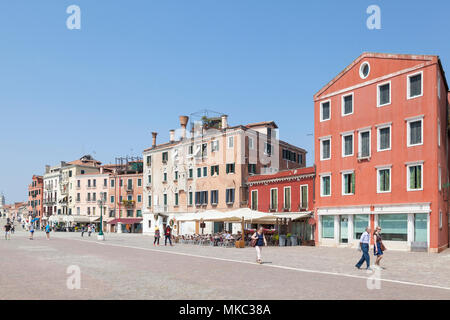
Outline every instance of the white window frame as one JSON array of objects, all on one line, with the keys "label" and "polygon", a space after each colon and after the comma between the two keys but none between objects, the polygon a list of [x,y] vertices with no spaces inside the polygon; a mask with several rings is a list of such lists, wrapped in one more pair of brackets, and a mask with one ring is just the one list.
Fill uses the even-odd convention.
[{"label": "white window frame", "polygon": [[[418,162],[414,163],[409,163],[406,165],[406,169],[407,171],[406,175],[407,191],[422,191],[423,189],[423,185],[424,169],[423,162]],[[421,166],[421,188],[419,189],[411,189],[410,186],[410,172],[409,168],[412,166]]]},{"label": "white window frame", "polygon": [[[299,208],[308,210],[309,209],[309,205],[308,201],[309,193],[308,185],[306,184],[302,184],[304,185],[300,185],[300,201]],[[305,187],[306,187],[306,205],[307,203],[306,208],[302,208],[302,201],[303,203],[302,188]]]},{"label": "white window frame", "polygon": [[[391,193],[392,187],[392,165],[389,165],[385,166],[380,166],[376,167],[377,173],[377,193]],[[381,191],[380,188],[380,171],[383,170],[389,170],[389,190],[387,191]]]},{"label": "white window frame", "polygon": [[438,167],[438,190],[441,191],[442,189],[442,169],[440,165]]},{"label": "white window frame", "polygon": [[[342,146],[341,150],[342,152],[342,156],[343,158],[348,157],[350,157],[354,155],[354,132],[350,132],[352,133],[341,133],[341,142]],[[352,153],[347,155],[345,155],[345,137],[349,137],[347,136],[352,136]]]},{"label": "white window frame", "polygon": [[443,215],[441,210],[439,210],[439,229],[441,230],[443,227]]},{"label": "white window frame", "polygon": [[[390,105],[392,102],[391,98],[392,92],[392,86],[391,81],[386,81],[388,82],[384,82],[377,85],[377,107],[381,107]],[[384,104],[380,104],[380,87],[385,85],[388,84],[389,84],[389,102]]]},{"label": "white window frame", "polygon": [[[328,100],[327,100],[320,102],[320,122],[328,121],[331,120],[331,99],[330,99]],[[323,119],[323,104],[326,104],[324,103],[329,103],[329,118],[327,119]]]},{"label": "white window frame", "polygon": [[[251,192],[251,196],[250,209],[251,207],[253,211],[254,210],[253,207],[253,195],[255,191],[256,193],[256,211],[258,211],[259,204],[258,201],[258,190],[256,189],[257,190],[252,190]],[[270,207],[270,204],[269,205]]]},{"label": "white window frame", "polygon": [[[423,145],[424,137],[423,132],[424,134],[424,121],[423,116],[419,116],[419,117],[410,118],[406,119],[407,131],[407,147],[411,147]],[[416,121],[421,121],[421,142],[416,144],[411,144],[410,141],[410,123],[413,122],[418,122]]]},{"label": "white window frame", "polygon": [[227,148],[229,149],[233,149],[234,147],[234,136],[228,136],[227,139]]},{"label": "white window frame", "polygon": [[[390,122],[389,124],[379,125],[377,127],[377,152],[379,152],[388,151],[392,149],[392,125]],[[390,140],[389,141],[389,148],[384,149],[380,149],[380,130],[385,128],[389,128],[390,135],[389,136]]]},{"label": "white window frame", "polygon": [[254,148],[254,139],[252,137],[248,137],[248,145],[250,150],[253,150]]},{"label": "white window frame", "polygon": [[[290,186],[287,186],[283,187],[283,209],[289,209],[289,211],[292,207],[292,188]],[[288,189],[290,190],[289,194],[290,196],[289,207],[286,207],[286,189]]]},{"label": "white window frame", "polygon": [[438,137],[437,141],[438,139],[438,147],[442,146],[441,145],[441,123],[439,118],[438,117],[438,122],[437,126],[438,130],[438,134],[437,139]]},{"label": "white window frame", "polygon": [[[351,115],[354,113],[355,105],[354,92],[350,92],[352,93],[345,94],[341,96],[341,116],[343,117]],[[344,114],[345,107],[344,100],[345,97],[349,97],[347,96],[352,96],[352,112],[347,114]]]},{"label": "white window frame", "polygon": [[441,79],[439,71],[438,70],[437,85],[437,92],[438,98],[440,101],[441,95]]},{"label": "white window frame", "polygon": [[211,143],[211,152],[218,152],[219,150],[219,141],[217,140],[212,140]]},{"label": "white window frame", "polygon": [[[424,78],[423,71],[421,71],[407,75],[407,100],[418,98],[423,96],[423,88]],[[421,94],[413,97],[410,96],[410,78],[419,74],[420,74],[421,74]]]},{"label": "white window frame", "polygon": [[[332,147],[331,146],[331,136],[327,137],[324,137],[319,139],[320,141],[320,160],[323,161],[327,160],[331,160],[332,155],[331,154]],[[330,149],[329,158],[323,158],[323,141],[325,141],[328,140],[330,141]]]},{"label": "white window frame", "polygon": [[361,156],[362,152],[362,141],[361,134],[364,133],[368,132],[369,134],[369,156],[368,156],[370,159],[372,150],[371,147],[371,128],[366,128],[368,129],[362,129],[358,130],[358,158],[364,158]]},{"label": "white window frame", "polygon": [[[331,174],[321,174],[320,177],[320,196],[323,197],[331,197],[332,191],[332,186],[331,182],[332,182],[331,178]],[[324,195],[323,192],[323,178],[326,178],[324,177],[329,177],[330,183],[330,194],[328,195]]]},{"label": "white window frame", "polygon": [[[345,181],[344,176],[350,174],[355,174],[355,170],[344,170],[346,171],[341,171],[341,192],[342,196],[351,196],[356,194],[354,193],[345,193],[344,190],[345,190],[344,181]],[[356,184],[355,186],[355,193],[356,191]],[[356,178],[355,179],[356,181]]]},{"label": "white window frame", "polygon": [[[270,188],[270,198],[269,209],[272,210],[278,210],[279,199],[278,192],[278,188]],[[276,208],[272,208],[272,190],[276,190],[277,195],[277,199]]]},{"label": "white window frame", "polygon": [[[363,62],[360,66],[359,70],[359,74],[361,79],[366,79],[370,74],[371,69],[370,64],[368,61]],[[365,77],[362,70],[366,64],[369,68],[368,74]]]}]

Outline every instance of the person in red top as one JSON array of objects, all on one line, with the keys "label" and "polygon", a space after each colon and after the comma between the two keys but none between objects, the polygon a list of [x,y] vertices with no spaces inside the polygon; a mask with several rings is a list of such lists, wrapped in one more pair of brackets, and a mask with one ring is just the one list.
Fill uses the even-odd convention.
[{"label": "person in red top", "polygon": [[167,244],[167,240],[169,240],[170,244],[170,246],[172,246],[171,233],[171,227],[169,225],[166,227],[165,234],[165,247]]}]

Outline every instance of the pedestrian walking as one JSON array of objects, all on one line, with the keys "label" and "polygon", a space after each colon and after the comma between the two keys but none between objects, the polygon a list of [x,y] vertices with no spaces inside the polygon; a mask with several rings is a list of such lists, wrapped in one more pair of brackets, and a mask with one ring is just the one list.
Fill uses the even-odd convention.
[{"label": "pedestrian walking", "polygon": [[6,223],[5,227],[4,225],[5,235],[5,240],[10,240],[11,232],[10,234],[11,227],[10,223]]},{"label": "pedestrian walking", "polygon": [[366,227],[365,231],[361,236],[360,238],[359,249],[362,250],[362,256],[358,263],[354,266],[359,269],[360,269],[365,260],[367,266],[366,270],[371,270],[370,267],[369,245],[370,243],[370,228]]},{"label": "pedestrian walking", "polygon": [[267,246],[267,242],[265,237],[264,235],[264,231],[263,227],[261,227],[252,235],[251,240],[251,245],[255,247],[257,256],[256,262],[260,264],[262,264],[262,258],[261,254],[262,248],[263,246]]},{"label": "pedestrian walking", "polygon": [[11,226],[11,234],[14,234],[15,230],[14,222]]},{"label": "pedestrian walking", "polygon": [[91,235],[92,229],[91,225],[88,225],[88,234],[89,238]]},{"label": "pedestrian walking", "polygon": [[87,227],[83,226],[81,228],[81,237],[83,237],[86,230],[86,228]]},{"label": "pedestrian walking", "polygon": [[380,266],[380,262],[383,256],[383,251],[387,250],[386,249],[382,241],[381,233],[381,229],[378,225],[375,229],[373,237],[374,237],[374,254],[376,258],[375,265],[378,268],[384,268]]},{"label": "pedestrian walking", "polygon": [[158,226],[156,226],[155,229],[154,242],[154,246],[157,245],[159,246],[160,238],[160,231]]},{"label": "pedestrian walking", "polygon": [[50,236],[51,228],[49,224],[47,222],[47,225],[45,227],[45,231],[47,240],[50,240]]},{"label": "pedestrian walking", "polygon": [[169,225],[166,227],[165,234],[165,246],[167,246],[167,240],[169,240],[170,244],[170,246],[174,246],[172,244],[171,233],[172,231],[170,226]]},{"label": "pedestrian walking", "polygon": [[30,223],[29,227],[30,237],[30,238],[28,239],[33,240],[34,232],[34,227],[33,223]]}]

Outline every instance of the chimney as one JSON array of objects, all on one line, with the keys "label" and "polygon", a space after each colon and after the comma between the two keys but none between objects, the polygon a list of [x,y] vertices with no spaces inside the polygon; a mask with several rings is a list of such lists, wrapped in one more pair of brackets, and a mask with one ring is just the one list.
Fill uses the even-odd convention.
[{"label": "chimney", "polygon": [[179,118],[181,129],[181,140],[185,139],[186,137],[186,130],[187,124],[189,120],[189,117],[187,116],[180,116]]},{"label": "chimney", "polygon": [[170,141],[171,143],[175,141],[175,130],[171,129],[173,130],[168,131],[170,132]]},{"label": "chimney", "polygon": [[228,116],[226,115],[222,115],[221,118],[221,127],[222,129],[226,129],[228,127],[228,123],[227,120]]},{"label": "chimney", "polygon": [[45,172],[46,174],[50,173],[50,165],[46,165],[45,168]]},{"label": "chimney", "polygon": [[156,138],[158,133],[156,132],[152,132],[152,147],[155,147],[156,145]]}]

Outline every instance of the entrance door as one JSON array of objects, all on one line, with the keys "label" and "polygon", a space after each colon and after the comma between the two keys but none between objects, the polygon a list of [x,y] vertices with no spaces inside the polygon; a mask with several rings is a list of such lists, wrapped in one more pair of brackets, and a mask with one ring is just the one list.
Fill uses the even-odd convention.
[{"label": "entrance door", "polygon": [[427,251],[428,245],[428,226],[427,228],[428,220],[428,214],[415,214],[414,217],[414,241],[411,245],[411,250],[414,251]]},{"label": "entrance door", "polygon": [[346,215],[344,216],[340,216],[340,243],[348,243],[348,216]]}]

